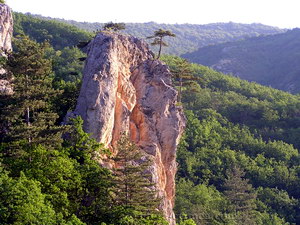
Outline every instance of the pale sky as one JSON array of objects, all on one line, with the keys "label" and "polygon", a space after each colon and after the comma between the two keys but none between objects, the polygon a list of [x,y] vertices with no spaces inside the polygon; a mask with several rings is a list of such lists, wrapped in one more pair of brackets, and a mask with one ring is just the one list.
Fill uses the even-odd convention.
[{"label": "pale sky", "polygon": [[182,23],[203,24],[219,22],[258,23],[275,26],[282,28],[291,28],[300,27],[300,0],[146,0],[53,0],[6,0],[7,4],[15,11],[24,13],[28,12],[45,16],[91,22],[148,22],[153,21],[159,23]]}]

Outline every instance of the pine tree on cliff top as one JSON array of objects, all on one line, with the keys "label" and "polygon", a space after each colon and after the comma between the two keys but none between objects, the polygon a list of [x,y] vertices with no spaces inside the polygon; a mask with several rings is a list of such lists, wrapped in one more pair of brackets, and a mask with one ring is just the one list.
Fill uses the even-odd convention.
[{"label": "pine tree on cliff top", "polygon": [[151,162],[141,151],[138,147],[129,140],[126,136],[122,136],[118,143],[117,148],[118,154],[113,158],[115,162],[117,167],[114,171],[114,177],[115,189],[114,191],[116,204],[124,207],[128,209],[131,209],[141,216],[147,216],[155,214],[160,214],[158,208],[160,203],[160,199],[156,195],[155,184],[149,180],[151,175],[147,172],[149,168]]},{"label": "pine tree on cliff top", "polygon": [[157,59],[159,59],[161,54],[162,46],[168,46],[168,45],[163,39],[163,38],[168,36],[171,37],[175,37],[176,35],[170,31],[168,30],[158,29],[160,30],[155,31],[153,36],[148,37],[146,38],[150,39],[154,38],[153,43],[152,41],[151,45],[158,45],[159,47],[158,56],[157,54]]}]

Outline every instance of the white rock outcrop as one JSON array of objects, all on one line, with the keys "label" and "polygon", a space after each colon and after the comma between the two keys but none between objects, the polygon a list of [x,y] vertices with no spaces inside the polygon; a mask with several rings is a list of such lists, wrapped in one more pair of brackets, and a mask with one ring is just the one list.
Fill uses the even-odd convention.
[{"label": "white rock outcrop", "polygon": [[[5,53],[11,51],[12,49],[12,45],[13,25],[13,21],[11,9],[6,5],[4,4],[0,4],[0,56],[5,56]],[[5,72],[6,71],[1,68],[0,69],[0,94],[11,94],[13,91],[9,81],[3,78],[3,76],[2,76]]]},{"label": "white rock outcrop", "polygon": [[6,5],[4,4],[0,4],[0,49],[6,51],[11,51],[12,49],[12,42],[13,26],[13,22],[11,9]]},{"label": "white rock outcrop", "polygon": [[171,225],[176,224],[173,210],[175,193],[176,155],[176,148],[185,126],[185,121],[181,107],[177,107],[177,92],[172,85],[170,72],[167,66],[158,60],[153,60],[153,54],[149,49],[147,43],[136,38],[114,33],[100,33],[87,46],[88,56],[85,63],[83,82],[74,114],[82,117],[84,121],[84,129],[100,142],[103,143],[113,151],[121,133],[126,132],[137,145],[154,159],[151,168],[152,179],[156,184],[157,191],[162,199],[161,209]]}]

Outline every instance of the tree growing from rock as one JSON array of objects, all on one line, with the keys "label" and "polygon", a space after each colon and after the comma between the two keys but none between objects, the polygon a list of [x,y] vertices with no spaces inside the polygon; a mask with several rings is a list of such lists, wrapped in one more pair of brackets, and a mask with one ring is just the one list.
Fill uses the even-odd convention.
[{"label": "tree growing from rock", "polygon": [[118,32],[116,31],[124,30],[126,26],[125,23],[118,23],[108,22],[110,23],[106,23],[103,28],[103,30],[108,31],[113,31]]},{"label": "tree growing from rock", "polygon": [[176,35],[170,31],[168,30],[166,30],[160,29],[155,31],[153,36],[146,37],[149,39],[154,39],[151,45],[158,45],[159,47],[158,56],[157,54],[157,59],[159,59],[161,54],[162,46],[168,46],[168,45],[163,39],[163,38],[168,37],[175,37]]}]

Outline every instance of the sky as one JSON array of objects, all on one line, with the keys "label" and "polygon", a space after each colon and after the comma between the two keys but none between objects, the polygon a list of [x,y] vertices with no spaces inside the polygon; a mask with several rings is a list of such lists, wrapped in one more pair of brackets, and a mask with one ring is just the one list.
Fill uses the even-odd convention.
[{"label": "sky", "polygon": [[183,24],[181,23],[202,24],[221,22],[258,23],[274,26],[282,28],[291,28],[300,27],[300,0],[146,0],[66,0],[6,0],[6,2],[14,11],[26,13],[27,12],[40,15],[86,22],[141,22],[174,23]]}]

